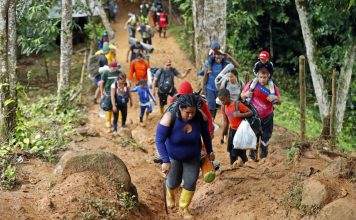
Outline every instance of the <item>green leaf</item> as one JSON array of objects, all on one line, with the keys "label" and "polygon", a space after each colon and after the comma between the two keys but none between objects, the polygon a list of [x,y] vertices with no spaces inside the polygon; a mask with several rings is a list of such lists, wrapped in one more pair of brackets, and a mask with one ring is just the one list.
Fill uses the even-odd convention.
[{"label": "green leaf", "polygon": [[11,99],[7,99],[6,101],[5,99],[4,105],[7,106],[10,104],[15,102],[15,100]]}]

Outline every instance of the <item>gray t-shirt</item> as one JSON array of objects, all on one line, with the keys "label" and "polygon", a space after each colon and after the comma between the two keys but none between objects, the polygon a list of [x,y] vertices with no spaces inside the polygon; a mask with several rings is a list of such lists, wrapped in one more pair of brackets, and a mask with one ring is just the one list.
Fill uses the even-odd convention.
[{"label": "gray t-shirt", "polygon": [[226,83],[226,89],[229,90],[230,94],[230,98],[235,101],[236,99],[237,101],[240,96],[241,91],[244,86],[244,83],[240,80],[238,80],[236,84],[233,84],[229,81],[224,82]]}]

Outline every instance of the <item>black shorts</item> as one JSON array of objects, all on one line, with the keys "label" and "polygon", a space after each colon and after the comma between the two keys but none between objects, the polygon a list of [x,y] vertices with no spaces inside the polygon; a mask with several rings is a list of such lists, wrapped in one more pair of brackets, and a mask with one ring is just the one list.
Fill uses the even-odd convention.
[{"label": "black shorts", "polygon": [[172,88],[174,89],[169,93],[160,93],[158,90],[158,94],[160,105],[160,107],[165,107],[163,106],[167,105],[167,99],[168,95],[172,97],[177,93],[177,92],[176,88]]}]

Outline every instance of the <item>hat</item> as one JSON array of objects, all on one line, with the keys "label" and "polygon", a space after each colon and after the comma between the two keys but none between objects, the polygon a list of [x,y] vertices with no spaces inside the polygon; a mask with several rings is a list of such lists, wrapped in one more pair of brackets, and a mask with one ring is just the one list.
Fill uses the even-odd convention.
[{"label": "hat", "polygon": [[110,49],[109,45],[104,45],[102,50],[106,52],[106,51],[110,51]]},{"label": "hat", "polygon": [[270,57],[270,56],[269,52],[265,51],[261,51],[258,57],[258,59],[264,60],[268,60]]},{"label": "hat", "polygon": [[108,34],[109,33],[105,32],[103,34],[104,37],[108,36]]},{"label": "hat", "polygon": [[218,47],[220,47],[220,43],[219,42],[214,40],[215,41],[212,41],[211,45],[211,49],[214,50]]},{"label": "hat", "polygon": [[186,94],[190,94],[193,93],[193,89],[191,84],[187,81],[185,81],[181,83],[178,87],[178,95]]},{"label": "hat", "polygon": [[117,61],[113,60],[112,60],[109,65],[109,67],[114,67],[114,68],[118,67],[118,65]]}]

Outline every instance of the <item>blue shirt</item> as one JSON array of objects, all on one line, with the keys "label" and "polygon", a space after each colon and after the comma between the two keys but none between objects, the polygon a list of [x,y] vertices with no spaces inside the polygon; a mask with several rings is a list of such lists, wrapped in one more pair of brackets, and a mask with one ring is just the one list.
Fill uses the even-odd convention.
[{"label": "blue shirt", "polygon": [[137,85],[135,89],[131,89],[130,92],[138,92],[139,98],[139,99],[142,104],[147,103],[149,102],[150,98],[155,102],[155,99],[151,93],[148,87],[147,86],[143,88],[139,85],[138,87]]},{"label": "blue shirt", "polygon": [[220,88],[216,88],[215,83],[215,79],[221,71],[228,63],[227,61],[223,61],[220,63],[206,61],[205,66],[207,68],[210,70],[211,70],[211,72],[208,76],[208,80],[206,86],[205,84],[205,88],[214,91],[218,91],[219,89]]},{"label": "blue shirt", "polygon": [[[156,143],[157,149],[164,163],[169,162],[169,157],[175,160],[186,161],[196,158],[200,158],[201,152],[201,139],[202,137],[208,154],[212,153],[212,146],[211,137],[209,133],[208,125],[208,121],[203,120],[201,117],[194,117],[191,121],[186,122],[177,117],[174,123],[171,127],[167,127],[161,124],[158,124],[156,134]],[[183,128],[188,124],[193,127],[191,133],[186,133]]]}]

